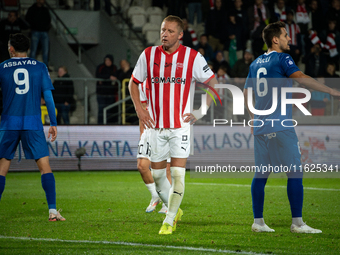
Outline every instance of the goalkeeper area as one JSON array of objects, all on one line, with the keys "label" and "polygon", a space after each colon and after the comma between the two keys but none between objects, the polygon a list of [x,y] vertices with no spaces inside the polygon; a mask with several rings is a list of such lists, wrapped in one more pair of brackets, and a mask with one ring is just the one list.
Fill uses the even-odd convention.
[{"label": "goalkeeper area", "polygon": [[173,235],[159,235],[158,231],[165,216],[157,213],[161,206],[159,205],[154,213],[144,213],[150,201],[150,194],[142,180],[138,171],[94,171],[60,172],[55,172],[57,199],[57,209],[62,208],[62,214],[67,220],[63,222],[49,222],[45,195],[41,185],[39,172],[11,172],[7,175],[6,186],[0,204],[0,254],[153,254],[300,254],[340,254],[340,209],[340,179],[304,179],[304,196],[303,219],[308,225],[323,230],[323,234],[294,234],[290,233],[291,215],[286,190],[286,178],[269,178],[266,188],[266,196],[264,208],[264,215],[267,225],[276,230],[274,233],[255,233],[250,230],[253,220],[250,187],[252,178],[218,179],[191,178],[187,171],[185,193],[181,207],[184,214]]}]

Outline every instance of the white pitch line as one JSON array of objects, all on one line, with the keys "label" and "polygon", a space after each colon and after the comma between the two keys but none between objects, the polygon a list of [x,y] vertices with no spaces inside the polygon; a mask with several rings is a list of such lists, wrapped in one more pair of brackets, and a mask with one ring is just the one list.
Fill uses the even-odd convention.
[{"label": "white pitch line", "polygon": [[[186,183],[186,185],[190,184],[197,185],[203,185],[220,186],[227,186],[244,187],[251,187],[251,185],[245,184],[233,184],[215,183]],[[334,189],[324,188],[308,187],[304,187],[304,190],[311,190],[328,191],[340,191],[340,189]],[[270,187],[273,188],[277,187],[278,188],[287,188],[287,186],[278,186],[266,185],[266,187]]]},{"label": "white pitch line", "polygon": [[0,239],[9,239],[29,241],[37,241],[58,242],[73,243],[77,243],[104,244],[108,244],[128,246],[140,246],[156,248],[161,248],[182,250],[199,251],[204,252],[227,253],[231,254],[250,255],[266,255],[261,253],[260,253],[240,251],[241,252],[229,250],[215,249],[213,249],[200,247],[180,246],[161,245],[149,244],[138,243],[124,242],[102,241],[79,240],[64,240],[60,239],[38,238],[22,237],[4,236],[0,235]]}]

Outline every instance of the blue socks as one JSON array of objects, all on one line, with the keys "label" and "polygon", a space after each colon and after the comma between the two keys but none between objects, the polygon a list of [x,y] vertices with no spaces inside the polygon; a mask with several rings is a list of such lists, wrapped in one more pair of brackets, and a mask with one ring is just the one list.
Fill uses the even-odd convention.
[{"label": "blue socks", "polygon": [[5,187],[6,177],[1,175],[0,176],[0,199],[1,201],[1,197]]},{"label": "blue socks", "polygon": [[253,206],[253,212],[254,218],[263,218],[263,207],[264,203],[265,191],[264,191],[267,180],[267,178],[258,178],[254,177],[251,186],[251,190]]},{"label": "blue socks", "polygon": [[287,187],[287,193],[290,204],[292,216],[292,218],[301,217],[302,217],[303,197],[303,189],[302,178],[288,178]]},{"label": "blue socks", "polygon": [[55,179],[53,173],[49,173],[41,175],[41,178],[42,186],[45,192],[48,205],[48,208],[51,209],[56,209],[56,198],[55,183]]},{"label": "blue socks", "polygon": [[[303,197],[303,191],[302,178],[297,178],[294,175],[292,179],[289,175],[287,185],[287,193],[291,208],[292,218],[302,217]],[[265,193],[264,191],[267,180],[267,178],[256,178],[257,172],[253,179],[251,186],[251,190],[253,206],[253,210],[254,218],[263,218],[263,209]]]}]

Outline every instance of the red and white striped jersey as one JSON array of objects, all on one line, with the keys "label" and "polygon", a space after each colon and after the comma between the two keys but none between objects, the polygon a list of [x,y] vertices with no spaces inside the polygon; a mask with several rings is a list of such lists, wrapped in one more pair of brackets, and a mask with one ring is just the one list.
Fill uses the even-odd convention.
[{"label": "red and white striped jersey", "polygon": [[291,45],[293,45],[297,46],[298,44],[297,40],[297,36],[300,32],[300,29],[298,25],[294,23],[290,24],[290,26],[287,22],[286,25],[286,29],[288,36],[291,38],[292,42],[291,40]]},{"label": "red and white striped jersey", "polygon": [[180,45],[178,49],[171,54],[166,53],[161,46],[157,46],[149,47],[143,51],[138,60],[133,72],[132,77],[135,83],[139,84],[147,80],[146,95],[149,100],[149,112],[155,123],[155,128],[181,128],[183,120],[183,114],[192,112],[194,94],[196,81],[204,83],[208,82],[214,77],[214,73],[212,72],[203,56],[199,53],[191,48]]}]

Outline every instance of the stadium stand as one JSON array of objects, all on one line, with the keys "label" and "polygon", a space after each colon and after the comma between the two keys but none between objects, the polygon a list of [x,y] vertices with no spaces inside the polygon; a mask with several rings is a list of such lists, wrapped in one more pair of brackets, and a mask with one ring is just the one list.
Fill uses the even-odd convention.
[{"label": "stadium stand", "polygon": [[132,6],[128,9],[128,17],[131,21],[134,29],[142,29],[143,26],[146,22],[146,13],[144,7]]},{"label": "stadium stand", "polygon": [[158,25],[160,25],[162,22],[164,18],[163,12],[161,8],[157,7],[148,7],[146,10],[146,12],[148,16],[148,22],[151,23]]},{"label": "stadium stand", "polygon": [[159,43],[159,39],[160,33],[159,26],[158,24],[150,23],[151,22],[147,23],[143,26],[142,31],[145,36],[146,40],[148,45],[153,45],[156,40],[158,40]]}]

